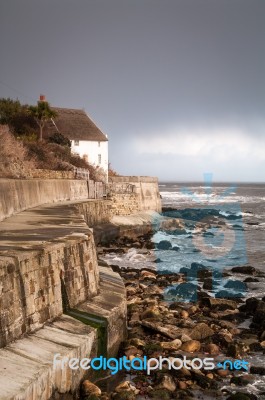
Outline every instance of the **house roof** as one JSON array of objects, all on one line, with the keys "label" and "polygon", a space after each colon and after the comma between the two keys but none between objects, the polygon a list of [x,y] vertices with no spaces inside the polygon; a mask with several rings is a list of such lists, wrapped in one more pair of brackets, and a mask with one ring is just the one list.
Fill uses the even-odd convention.
[{"label": "house roof", "polygon": [[55,107],[51,107],[58,115],[53,119],[55,126],[48,124],[45,129],[45,134],[49,134],[54,131],[54,127],[55,128],[66,137],[71,140],[98,141],[108,141],[107,137],[95,124],[88,116],[83,110],[77,109],[59,108]]}]

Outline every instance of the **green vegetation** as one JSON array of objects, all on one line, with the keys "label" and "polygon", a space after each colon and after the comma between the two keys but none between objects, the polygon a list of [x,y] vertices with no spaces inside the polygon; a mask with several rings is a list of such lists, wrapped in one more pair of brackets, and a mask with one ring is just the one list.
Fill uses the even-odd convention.
[{"label": "green vegetation", "polygon": [[27,177],[29,169],[43,169],[65,171],[72,171],[74,167],[88,169],[90,178],[96,181],[103,179],[102,172],[77,155],[71,152],[71,144],[69,139],[59,132],[55,132],[45,139],[43,136],[43,129],[48,121],[56,117],[56,113],[50,108],[49,103],[40,100],[36,106],[24,105],[17,100],[0,98],[0,139],[1,143],[0,156],[0,177]]},{"label": "green vegetation", "polygon": [[38,101],[37,106],[29,106],[28,111],[29,109],[30,116],[31,114],[39,127],[39,140],[42,141],[43,139],[43,129],[46,123],[53,118],[57,117],[57,113],[51,109],[49,103],[46,101]]}]

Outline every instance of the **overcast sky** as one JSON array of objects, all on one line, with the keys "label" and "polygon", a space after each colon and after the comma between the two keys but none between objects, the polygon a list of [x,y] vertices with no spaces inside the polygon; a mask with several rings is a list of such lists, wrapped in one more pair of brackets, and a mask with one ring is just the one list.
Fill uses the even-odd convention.
[{"label": "overcast sky", "polygon": [[1,0],[0,8],[0,97],[18,98],[23,103],[36,103],[40,93],[45,94],[51,105],[72,108],[84,108],[96,123],[109,136],[110,158],[112,166],[122,174],[158,176],[162,180],[201,180],[205,172],[212,172],[215,181],[265,181],[265,0]]}]

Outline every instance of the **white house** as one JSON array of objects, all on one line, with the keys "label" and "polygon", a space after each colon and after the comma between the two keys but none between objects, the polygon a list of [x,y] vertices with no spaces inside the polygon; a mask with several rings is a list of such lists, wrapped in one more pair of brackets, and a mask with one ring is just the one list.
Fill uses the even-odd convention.
[{"label": "white house", "polygon": [[[102,168],[105,173],[107,179],[108,173],[108,137],[100,130],[86,113],[84,110],[52,107],[53,110],[56,111],[57,115],[52,121],[54,125],[48,124],[46,131],[52,132],[58,131],[71,141],[71,148],[72,152],[78,154],[92,165],[96,167]],[[44,96],[42,96],[42,102]]]}]

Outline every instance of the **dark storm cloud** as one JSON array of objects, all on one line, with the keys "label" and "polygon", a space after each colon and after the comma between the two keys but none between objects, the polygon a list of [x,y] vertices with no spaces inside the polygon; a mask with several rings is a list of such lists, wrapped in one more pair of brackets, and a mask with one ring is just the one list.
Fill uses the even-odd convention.
[{"label": "dark storm cloud", "polygon": [[[155,174],[165,179],[175,173],[175,179],[194,179],[210,168],[221,179],[242,179],[250,174],[252,180],[263,180],[261,165],[265,165],[260,149],[264,144],[265,72],[265,1],[259,0],[67,0],[10,0],[0,6],[0,43],[1,47],[0,82],[0,95],[16,97],[25,102],[33,102],[43,91],[53,105],[69,107],[84,107],[110,138],[110,157],[113,165],[122,173]],[[232,168],[235,161],[238,167]],[[170,157],[170,167],[167,162]]]}]

